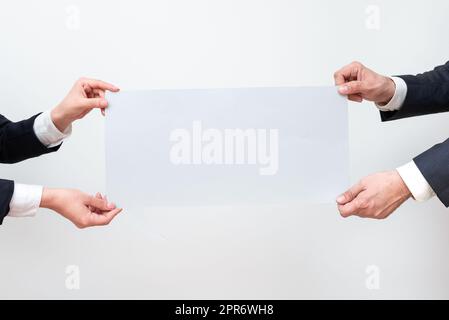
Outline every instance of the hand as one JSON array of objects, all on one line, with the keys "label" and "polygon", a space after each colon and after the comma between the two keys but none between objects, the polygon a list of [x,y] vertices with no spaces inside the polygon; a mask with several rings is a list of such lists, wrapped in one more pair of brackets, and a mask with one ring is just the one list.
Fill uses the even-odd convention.
[{"label": "hand", "polygon": [[99,80],[80,78],[74,85],[62,102],[51,111],[51,118],[56,127],[62,132],[74,121],[82,118],[94,108],[100,108],[103,115],[105,114],[104,109],[109,105],[105,97],[105,90],[116,92],[120,90],[113,85]]},{"label": "hand", "polygon": [[372,101],[380,105],[386,105],[392,98],[396,90],[394,81],[387,77],[376,73],[357,61],[350,64],[335,72],[334,77],[335,83],[339,88],[339,92],[344,95],[347,95],[349,100],[357,102],[361,102],[365,99],[366,100]]},{"label": "hand", "polygon": [[79,228],[84,228],[94,226],[100,226],[109,224],[110,222],[122,209],[116,208],[115,204],[111,203],[108,203],[107,199],[98,193],[95,197],[84,193],[78,190],[64,189],[52,189],[44,188],[41,201],[40,207],[47,208],[57,212],[75,224]]},{"label": "hand", "polygon": [[387,172],[377,173],[369,176],[363,179],[337,198],[337,207],[343,217],[347,217],[353,215],[366,218],[382,219],[386,218],[404,202],[411,197],[411,193],[396,170]]}]

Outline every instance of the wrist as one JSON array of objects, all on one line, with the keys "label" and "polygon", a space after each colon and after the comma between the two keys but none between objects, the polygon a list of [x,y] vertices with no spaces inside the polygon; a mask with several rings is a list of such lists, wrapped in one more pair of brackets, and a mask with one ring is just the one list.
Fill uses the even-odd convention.
[{"label": "wrist", "polygon": [[400,196],[405,200],[409,199],[412,195],[412,194],[408,187],[404,181],[401,176],[397,171],[398,170],[395,170],[393,171],[397,181],[397,184]]},{"label": "wrist", "polygon": [[55,107],[51,112],[51,119],[56,128],[61,132],[65,132],[65,130],[69,127],[72,122],[73,121],[69,119],[65,116],[64,112],[61,111],[59,107]]},{"label": "wrist", "polygon": [[389,77],[383,77],[383,81],[382,90],[383,94],[379,100],[381,100],[375,103],[379,105],[384,106],[386,105],[390,102],[394,95],[396,90],[396,85],[394,81]]},{"label": "wrist", "polygon": [[45,208],[50,209],[54,206],[54,204],[56,189],[52,189],[44,187],[42,191],[42,195],[40,205],[41,208]]}]

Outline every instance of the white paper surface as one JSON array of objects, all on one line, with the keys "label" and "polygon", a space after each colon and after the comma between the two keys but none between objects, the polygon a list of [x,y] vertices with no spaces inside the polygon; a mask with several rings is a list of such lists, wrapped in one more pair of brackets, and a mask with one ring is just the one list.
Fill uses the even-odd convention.
[{"label": "white paper surface", "polygon": [[131,91],[108,95],[109,105],[106,119],[106,145],[107,195],[122,207],[171,206],[191,205],[280,204],[304,202],[319,203],[334,202],[337,195],[348,186],[349,166],[347,101],[339,95],[334,87],[288,87],[284,88],[258,88]]}]

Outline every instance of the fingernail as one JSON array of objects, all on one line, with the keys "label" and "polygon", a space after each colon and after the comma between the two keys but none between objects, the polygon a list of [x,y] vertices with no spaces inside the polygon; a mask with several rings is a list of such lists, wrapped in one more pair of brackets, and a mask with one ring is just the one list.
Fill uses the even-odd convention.
[{"label": "fingernail", "polygon": [[114,209],[116,207],[114,203],[108,203],[108,209]]},{"label": "fingernail", "polygon": [[341,86],[339,87],[339,91],[340,93],[344,93],[348,92],[348,88],[349,90],[348,86]]},{"label": "fingernail", "polygon": [[108,104],[107,100],[104,99],[100,101],[100,106],[103,107],[107,107],[108,105]]},{"label": "fingernail", "polygon": [[335,200],[339,203],[343,203],[345,199],[346,198],[342,195],[341,195]]}]

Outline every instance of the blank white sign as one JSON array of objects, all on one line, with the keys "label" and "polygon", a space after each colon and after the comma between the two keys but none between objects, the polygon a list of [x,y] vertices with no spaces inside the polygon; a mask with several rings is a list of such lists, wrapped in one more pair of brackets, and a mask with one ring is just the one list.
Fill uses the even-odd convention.
[{"label": "blank white sign", "polygon": [[285,87],[281,88],[259,88],[131,91],[108,95],[109,106],[107,110],[106,135],[107,193],[120,206],[133,207],[159,206],[258,204],[319,203],[334,202],[336,196],[348,186],[348,124],[346,100],[338,94],[334,87]]}]

